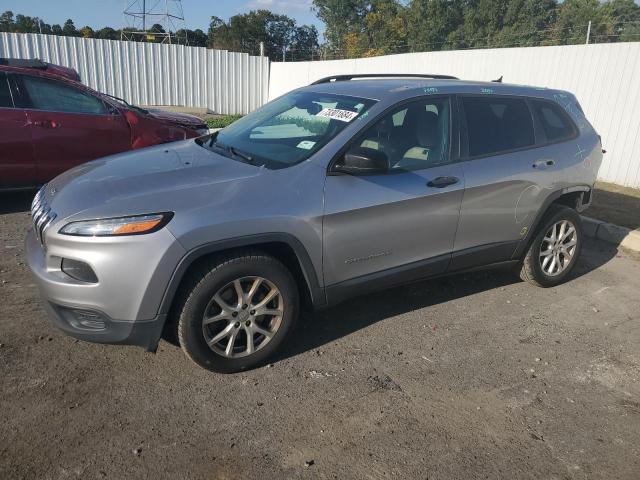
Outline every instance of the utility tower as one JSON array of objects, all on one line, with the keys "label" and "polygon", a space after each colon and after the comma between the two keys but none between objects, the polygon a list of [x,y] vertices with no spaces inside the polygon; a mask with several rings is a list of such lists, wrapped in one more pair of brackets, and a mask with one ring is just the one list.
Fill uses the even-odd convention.
[{"label": "utility tower", "polygon": [[121,40],[138,41],[154,43],[181,44],[188,45],[184,15],[181,0],[124,0],[124,6],[123,13],[124,23],[121,33]]}]

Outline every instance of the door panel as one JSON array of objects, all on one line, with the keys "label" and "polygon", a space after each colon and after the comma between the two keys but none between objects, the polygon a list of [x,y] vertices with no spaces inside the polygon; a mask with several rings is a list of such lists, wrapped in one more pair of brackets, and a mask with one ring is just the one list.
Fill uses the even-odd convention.
[{"label": "door panel", "polygon": [[[448,254],[452,251],[464,186],[463,174],[459,165],[444,165],[429,169],[388,175],[368,176],[327,176],[325,193],[324,244],[324,262],[325,284],[329,285],[365,275]],[[458,183],[443,188],[427,187],[428,182],[440,176],[453,176],[459,179]],[[448,261],[434,267],[428,274],[442,273],[447,268]]]},{"label": "door panel", "polygon": [[534,149],[524,151],[462,162],[466,183],[466,189],[461,207],[460,221],[454,251],[460,251],[471,248],[506,242],[517,242],[525,236],[538,210],[553,187],[553,180],[557,172],[554,166],[543,169],[533,166],[536,162],[547,161],[543,149]]},{"label": "door panel", "polygon": [[30,133],[30,129],[26,126],[27,118],[24,111],[14,108],[12,96],[6,74],[0,71],[0,188],[16,188],[36,185],[36,171],[33,150]]},{"label": "door panel", "polygon": [[16,109],[0,108],[0,188],[7,188],[35,186],[37,182],[33,148],[29,128],[25,126],[27,122],[26,112]]},{"label": "door panel", "polygon": [[462,142],[463,156],[472,157],[461,163],[464,173],[466,186],[460,214],[460,219],[451,266],[452,270],[502,261],[510,259],[519,241],[526,236],[539,209],[557,182],[561,182],[558,165],[555,158],[549,157],[552,151],[546,148],[535,148],[535,137],[533,117],[524,98],[495,96],[467,97],[460,98],[463,137]]},{"label": "door panel", "polygon": [[325,286],[341,285],[328,291],[329,295],[340,296],[339,289],[354,289],[354,285],[363,282],[376,288],[386,285],[444,272],[448,266],[454,241],[465,183],[462,168],[457,164],[451,164],[451,133],[452,117],[450,98],[433,96],[412,101],[400,105],[377,120],[351,143],[350,147],[380,151],[389,160],[389,168],[386,174],[372,175],[328,175],[325,188],[325,215],[323,225],[323,260]]},{"label": "door panel", "polygon": [[33,140],[34,155],[39,182],[43,183],[71,168],[84,162],[114,153],[124,151],[130,148],[130,130],[127,122],[119,112],[99,98],[86,91],[64,82],[27,75],[19,75],[18,80],[24,99],[29,129]]},{"label": "door panel", "polygon": [[119,115],[96,115],[78,114],[63,112],[48,112],[33,110],[27,110],[28,117],[34,141],[34,150],[39,180],[44,183],[65,171],[75,166],[91,160],[115,153],[121,152],[129,149],[130,136],[128,126],[123,118]]}]

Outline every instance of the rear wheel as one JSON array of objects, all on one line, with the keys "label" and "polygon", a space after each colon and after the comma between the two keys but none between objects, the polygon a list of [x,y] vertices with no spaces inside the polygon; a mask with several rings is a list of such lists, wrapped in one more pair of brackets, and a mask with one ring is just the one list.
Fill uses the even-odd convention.
[{"label": "rear wheel", "polygon": [[574,267],[581,251],[582,243],[582,232],[580,216],[573,209],[562,206],[554,206],[545,220],[543,225],[532,242],[522,263],[520,277],[524,280],[541,287],[549,287],[557,285],[564,281]]},{"label": "rear wheel", "polygon": [[254,367],[264,362],[285,340],[297,319],[299,306],[297,286],[291,274],[284,265],[274,258],[264,254],[258,253],[226,258],[193,275],[184,293],[185,298],[178,322],[178,338],[183,351],[198,365],[213,371],[229,373]]}]

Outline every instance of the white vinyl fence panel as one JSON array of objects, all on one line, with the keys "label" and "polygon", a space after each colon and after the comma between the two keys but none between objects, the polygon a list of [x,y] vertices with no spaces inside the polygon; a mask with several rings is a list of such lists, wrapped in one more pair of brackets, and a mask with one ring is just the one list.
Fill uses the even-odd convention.
[{"label": "white vinyl fence panel", "polygon": [[217,113],[230,114],[245,114],[259,107],[267,100],[269,75],[269,58],[198,47],[91,39],[34,34],[0,33],[0,57],[29,59],[36,58],[49,62],[74,68],[79,72],[83,83],[99,91],[120,97],[133,104],[146,105],[175,105],[191,107],[207,108]]},{"label": "white vinyl fence panel", "polygon": [[606,152],[598,179],[640,189],[640,42],[624,43],[500,49],[451,51],[403,54],[362,59],[271,64],[270,99],[326,76],[342,73],[415,73],[448,74],[469,80],[492,80],[504,75],[504,82],[567,90],[576,94],[587,116],[602,137]]}]

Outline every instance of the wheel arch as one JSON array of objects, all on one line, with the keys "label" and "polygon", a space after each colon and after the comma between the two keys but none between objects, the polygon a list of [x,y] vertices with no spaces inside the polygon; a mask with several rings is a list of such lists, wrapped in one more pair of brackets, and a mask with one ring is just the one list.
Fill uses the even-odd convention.
[{"label": "wheel arch", "polygon": [[587,185],[578,185],[557,190],[548,195],[538,212],[534,221],[530,227],[526,235],[519,243],[511,259],[522,259],[528,249],[543,221],[550,209],[557,205],[568,207],[574,209],[579,213],[585,210],[591,202],[592,198],[592,187]]},{"label": "wheel arch", "polygon": [[159,310],[159,314],[169,314],[177,293],[183,281],[191,269],[196,267],[201,261],[212,256],[235,251],[239,253],[248,250],[259,250],[276,258],[289,268],[300,290],[302,301],[314,307],[319,307],[326,304],[325,290],[320,287],[317,274],[309,255],[303,244],[295,236],[285,233],[271,233],[252,236],[246,236],[202,245],[191,250],[183,257],[173,273],[164,293]]}]

